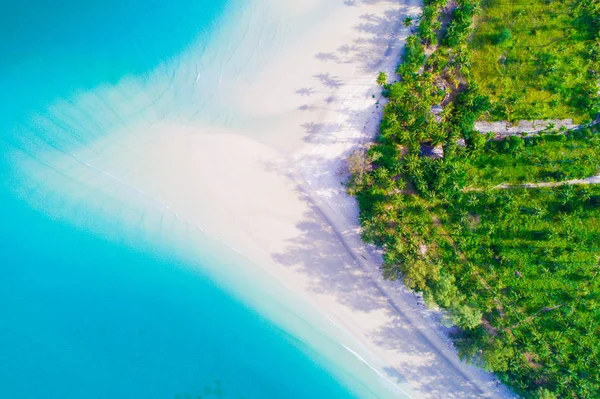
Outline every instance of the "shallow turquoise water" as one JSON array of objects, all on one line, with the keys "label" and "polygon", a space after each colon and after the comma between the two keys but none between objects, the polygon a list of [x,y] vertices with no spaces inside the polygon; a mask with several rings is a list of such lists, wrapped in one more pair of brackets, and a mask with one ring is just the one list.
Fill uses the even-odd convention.
[{"label": "shallow turquoise water", "polygon": [[[249,308],[200,273],[184,264],[174,251],[152,251],[140,231],[139,246],[89,233],[64,220],[31,208],[29,204],[50,201],[54,194],[30,186],[18,193],[26,178],[12,157],[5,157],[27,141],[29,156],[36,156],[35,142],[22,135],[37,135],[35,123],[28,118],[42,112],[56,101],[104,85],[114,85],[126,76],[142,78],[158,65],[176,56],[200,37],[208,43],[212,27],[225,7],[225,1],[182,0],[166,2],[130,0],[96,2],[65,0],[55,2],[39,1],[12,2],[0,15],[0,133],[0,221],[0,397],[48,399],[93,398],[129,399],[174,398],[346,398],[354,395],[329,373],[316,352]],[[72,204],[66,196],[58,206],[86,213],[81,204]],[[33,166],[41,172],[50,167],[42,160]],[[199,262],[218,262],[217,257],[207,254]],[[53,137],[43,137],[54,146]]]},{"label": "shallow turquoise water", "polygon": [[2,202],[3,221],[0,231],[2,241],[0,307],[2,318],[0,362],[0,388],[3,398],[141,398],[210,397],[207,393],[219,389],[226,393],[225,398],[267,398],[352,397],[329,373],[311,360],[309,349],[229,296],[201,275],[190,272],[173,258],[154,256],[109,243],[78,230],[49,220],[4,196]]},{"label": "shallow turquoise water", "polygon": [[2,109],[0,116],[9,116],[12,120],[26,112],[39,111],[57,99],[69,97],[79,92],[95,88],[100,85],[115,84],[127,76],[144,76],[159,64],[177,56],[201,35],[205,36],[204,42],[210,41],[210,30],[226,5],[226,0],[206,1],[178,0],[173,2],[129,0],[82,1],[68,0],[51,1],[45,0],[24,0],[4,5],[0,21],[0,82],[3,89],[0,94]]}]

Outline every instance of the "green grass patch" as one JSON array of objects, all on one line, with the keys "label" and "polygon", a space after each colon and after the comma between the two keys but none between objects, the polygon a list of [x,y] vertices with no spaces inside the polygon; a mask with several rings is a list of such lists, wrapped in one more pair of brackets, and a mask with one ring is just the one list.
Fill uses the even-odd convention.
[{"label": "green grass patch", "polygon": [[469,156],[464,164],[468,168],[469,186],[485,188],[501,184],[514,185],[526,183],[551,182],[586,178],[600,173],[600,135],[580,136],[576,134],[556,134],[554,135],[545,135],[528,138],[515,137],[511,140],[493,141],[486,142],[484,150],[474,152]]},{"label": "green grass patch", "polygon": [[579,7],[581,0],[552,1],[548,0],[487,0],[483,4],[470,45],[472,50],[471,65],[474,80],[478,82],[483,92],[490,96],[495,106],[489,116],[489,120],[554,119],[572,118],[577,123],[588,121],[598,114],[598,78],[599,64],[597,34],[589,31],[589,23],[582,20],[582,12]]}]

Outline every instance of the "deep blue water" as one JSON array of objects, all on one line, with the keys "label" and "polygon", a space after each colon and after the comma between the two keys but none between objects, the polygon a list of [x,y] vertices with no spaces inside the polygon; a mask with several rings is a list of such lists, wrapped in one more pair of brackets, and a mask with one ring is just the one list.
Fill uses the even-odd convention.
[{"label": "deep blue water", "polygon": [[[143,77],[159,64],[175,56],[200,37],[210,41],[210,29],[226,6],[223,0],[170,1],[108,0],[99,2],[66,0],[28,0],[4,4],[0,19],[0,271],[0,398],[64,399],[239,398],[345,398],[353,395],[322,366],[316,353],[236,299],[199,272],[193,271],[168,251],[150,251],[150,242],[140,242],[140,247],[102,238],[27,205],[45,201],[44,192],[30,189],[18,197],[22,171],[8,155],[23,138],[14,136],[30,134],[36,125],[27,118],[43,111],[54,102],[103,85],[114,85],[127,76]],[[215,257],[207,256],[199,262],[216,262]],[[14,129],[21,124],[28,124],[28,130]],[[42,161],[36,168],[46,167]]]}]

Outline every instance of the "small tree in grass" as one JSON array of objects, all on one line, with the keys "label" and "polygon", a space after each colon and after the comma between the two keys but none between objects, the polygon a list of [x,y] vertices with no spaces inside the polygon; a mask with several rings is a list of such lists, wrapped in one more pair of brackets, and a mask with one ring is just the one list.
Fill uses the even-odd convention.
[{"label": "small tree in grass", "polygon": [[494,44],[499,45],[500,45],[507,42],[511,40],[512,36],[512,33],[510,29],[506,28],[503,28],[493,39]]}]

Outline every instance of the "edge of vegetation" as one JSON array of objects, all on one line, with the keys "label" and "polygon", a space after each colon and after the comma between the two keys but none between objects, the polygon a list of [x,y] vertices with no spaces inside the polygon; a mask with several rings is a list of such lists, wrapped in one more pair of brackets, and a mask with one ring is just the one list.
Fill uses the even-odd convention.
[{"label": "edge of vegetation", "polygon": [[[479,0],[426,0],[416,33],[408,38],[397,73],[401,79],[389,85],[383,72],[378,78],[387,101],[376,142],[364,151],[356,151],[347,159],[351,176],[347,184],[348,192],[358,199],[363,240],[384,249],[383,276],[388,279],[402,279],[408,287],[422,293],[426,301],[445,310],[450,323],[461,328],[454,338],[461,357],[492,371],[522,396],[536,398],[586,398],[600,394],[600,257],[600,190],[598,186],[565,186],[548,188],[497,190],[497,175],[480,173],[481,165],[497,163],[504,173],[501,182],[513,184],[587,177],[600,167],[600,134],[594,124],[572,132],[549,132],[530,138],[515,136],[496,141],[473,130],[475,121],[493,111],[495,105],[481,92],[471,73],[469,42],[480,7]],[[600,7],[592,0],[578,0],[577,17],[594,34],[600,35]],[[572,165],[562,162],[572,158]]]}]

